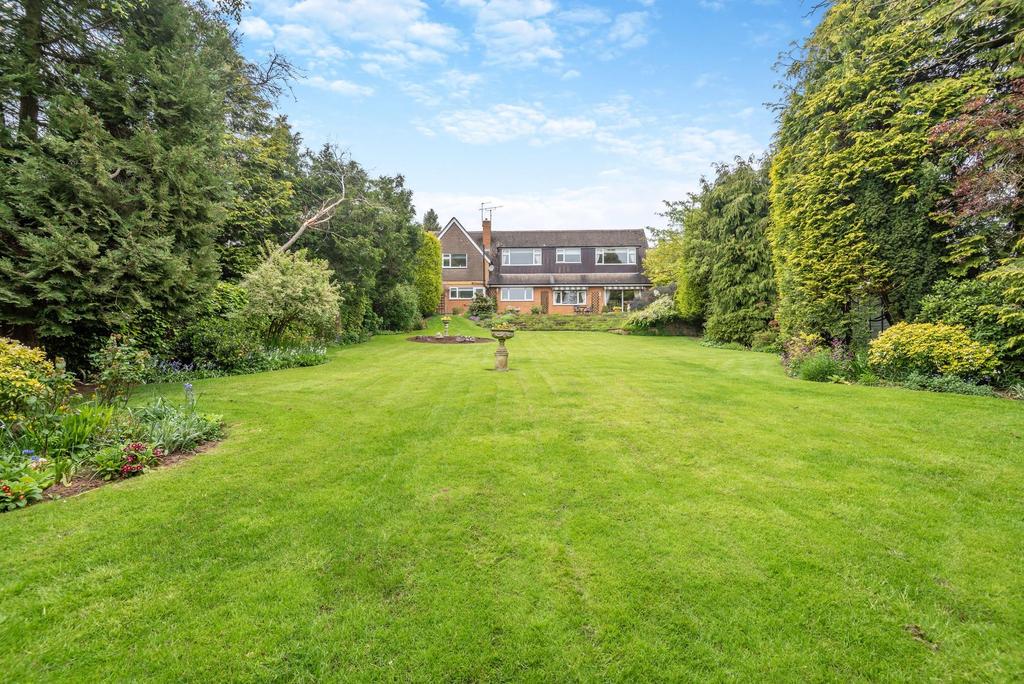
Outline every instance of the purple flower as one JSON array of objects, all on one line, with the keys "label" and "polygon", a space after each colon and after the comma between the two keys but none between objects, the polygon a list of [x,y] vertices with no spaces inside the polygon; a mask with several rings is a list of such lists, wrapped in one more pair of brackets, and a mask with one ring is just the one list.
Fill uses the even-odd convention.
[{"label": "purple flower", "polygon": [[21,451],[23,455],[32,455],[35,453],[33,449],[25,449]]}]

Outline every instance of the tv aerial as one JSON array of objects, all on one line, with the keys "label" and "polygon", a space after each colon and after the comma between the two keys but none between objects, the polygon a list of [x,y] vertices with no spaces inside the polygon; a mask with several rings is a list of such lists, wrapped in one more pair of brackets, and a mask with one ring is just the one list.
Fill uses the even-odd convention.
[{"label": "tv aerial", "polygon": [[481,202],[480,208],[481,216],[481,220],[491,220],[493,215],[493,211],[497,209],[502,208],[502,205],[490,205],[486,202]]}]

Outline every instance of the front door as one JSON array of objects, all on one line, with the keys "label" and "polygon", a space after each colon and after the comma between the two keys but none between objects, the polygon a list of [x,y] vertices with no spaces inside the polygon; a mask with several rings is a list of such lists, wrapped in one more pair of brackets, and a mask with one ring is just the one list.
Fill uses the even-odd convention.
[{"label": "front door", "polygon": [[540,291],[540,304],[542,312],[545,314],[549,313],[550,297],[550,291],[546,289]]}]

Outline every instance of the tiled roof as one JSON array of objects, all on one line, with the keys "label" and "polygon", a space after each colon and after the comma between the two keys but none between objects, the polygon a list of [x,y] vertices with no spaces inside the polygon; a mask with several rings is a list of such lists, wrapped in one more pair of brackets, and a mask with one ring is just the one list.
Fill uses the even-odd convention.
[{"label": "tiled roof", "polygon": [[635,285],[650,286],[650,280],[641,273],[562,273],[558,274],[496,274],[490,279],[489,286],[539,286],[562,285],[588,285],[595,286],[618,285]]},{"label": "tiled roof", "polygon": [[[594,247],[647,246],[646,232],[641,229],[622,229],[602,230],[586,229],[584,230],[505,230],[492,232],[492,248],[511,247]],[[482,231],[466,231],[475,240],[482,245]]]}]

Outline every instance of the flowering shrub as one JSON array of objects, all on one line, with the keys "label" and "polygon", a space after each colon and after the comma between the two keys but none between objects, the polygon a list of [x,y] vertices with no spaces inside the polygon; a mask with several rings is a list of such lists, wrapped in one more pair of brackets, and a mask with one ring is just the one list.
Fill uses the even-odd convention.
[{"label": "flowering shrub", "polygon": [[931,375],[950,375],[965,378],[979,378],[993,375],[997,371],[998,363],[994,347],[973,340],[965,327],[940,323],[898,323],[884,332],[870,344],[869,364],[880,376],[892,379],[901,379],[912,373]]},{"label": "flowering shrub", "polygon": [[108,481],[114,479],[130,477],[141,474],[148,468],[156,465],[164,454],[163,450],[137,441],[121,446],[108,447],[97,452],[91,460],[95,476]]}]

